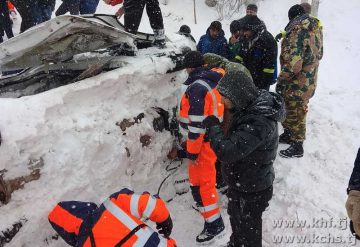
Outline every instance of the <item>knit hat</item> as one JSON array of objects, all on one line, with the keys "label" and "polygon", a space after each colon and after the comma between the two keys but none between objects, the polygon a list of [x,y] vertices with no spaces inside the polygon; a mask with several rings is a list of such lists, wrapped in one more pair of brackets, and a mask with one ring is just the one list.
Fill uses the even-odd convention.
[{"label": "knit hat", "polygon": [[236,33],[236,32],[241,30],[241,24],[239,20],[235,20],[231,22],[230,27],[230,31],[232,34]]},{"label": "knit hat", "polygon": [[241,25],[243,30],[244,29],[250,30],[254,32],[258,32],[264,28],[265,27],[262,21],[256,16],[251,15],[247,15],[239,20],[242,25]]},{"label": "knit hat", "polygon": [[304,9],[301,5],[297,4],[293,6],[289,9],[288,14],[288,16],[290,21],[297,17],[305,14],[305,10]]},{"label": "knit hat", "polygon": [[220,31],[222,30],[222,24],[218,21],[214,21],[210,24],[209,29]]},{"label": "knit hat", "polygon": [[186,25],[182,25],[179,30],[179,34],[180,33],[190,34],[191,32],[191,31],[190,27]]},{"label": "knit hat", "polygon": [[224,77],[220,81],[217,87],[219,93],[230,100],[233,104],[236,109],[241,110],[245,109],[248,106],[259,96],[259,91],[254,84],[250,77],[245,74],[245,72],[237,70],[232,71],[227,71]]},{"label": "knit hat", "polygon": [[249,6],[248,4],[246,10],[250,10],[256,12],[256,14],[258,9],[257,5],[253,4],[249,4]]},{"label": "knit hat", "polygon": [[187,53],[186,53],[183,60],[183,67],[186,68],[195,68],[200,67],[205,64],[203,56],[200,52],[196,51],[191,51]]}]

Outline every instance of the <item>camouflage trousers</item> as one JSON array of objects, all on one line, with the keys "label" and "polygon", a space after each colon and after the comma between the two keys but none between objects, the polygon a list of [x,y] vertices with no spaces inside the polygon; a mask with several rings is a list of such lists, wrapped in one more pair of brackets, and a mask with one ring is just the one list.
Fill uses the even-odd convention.
[{"label": "camouflage trousers", "polygon": [[295,100],[291,99],[285,97],[284,100],[285,100],[286,110],[287,111],[285,120],[282,124],[284,129],[288,129],[291,134],[290,140],[295,141],[301,142],[305,140],[306,130],[306,117],[308,110],[308,106],[309,100],[299,100],[293,101]]}]

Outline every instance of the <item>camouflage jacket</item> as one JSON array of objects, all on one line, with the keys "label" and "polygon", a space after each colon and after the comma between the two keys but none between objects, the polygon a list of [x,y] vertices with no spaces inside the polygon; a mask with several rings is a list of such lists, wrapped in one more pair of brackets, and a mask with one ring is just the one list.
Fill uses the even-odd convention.
[{"label": "camouflage jacket", "polygon": [[317,74],[319,63],[323,55],[323,36],[321,27],[316,19],[307,15],[303,15],[292,20],[286,27],[286,35],[281,45],[281,53],[280,57],[281,71],[278,78],[278,84],[276,88],[277,92],[285,97],[289,97],[295,100],[311,99],[315,91],[317,82]]}]

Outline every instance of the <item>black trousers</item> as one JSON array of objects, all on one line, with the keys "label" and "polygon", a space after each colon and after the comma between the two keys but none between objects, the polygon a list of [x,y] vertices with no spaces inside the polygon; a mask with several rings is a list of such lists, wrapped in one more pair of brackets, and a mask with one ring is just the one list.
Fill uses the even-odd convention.
[{"label": "black trousers", "polygon": [[14,36],[13,34],[12,27],[11,19],[10,18],[6,0],[0,0],[0,42],[4,41],[3,40],[2,38],[4,30],[8,38],[10,38]]},{"label": "black trousers", "polygon": [[262,247],[262,215],[265,210],[268,206],[268,203],[272,197],[273,192],[273,188],[272,186],[267,189],[263,191],[252,193],[243,193],[229,188],[228,193],[229,202],[228,205],[228,213],[230,217],[230,221],[232,229],[232,234],[230,238],[230,243],[229,243],[231,247]]},{"label": "black trousers", "polygon": [[81,0],[63,0],[62,4],[59,7],[56,11],[55,14],[57,16],[67,14],[65,13],[70,12],[71,15],[79,15],[80,1]]},{"label": "black trousers", "polygon": [[158,0],[124,0],[124,22],[126,30],[131,33],[137,33],[141,20],[144,8],[146,5],[146,10],[152,29],[164,29],[162,13],[159,4]]}]

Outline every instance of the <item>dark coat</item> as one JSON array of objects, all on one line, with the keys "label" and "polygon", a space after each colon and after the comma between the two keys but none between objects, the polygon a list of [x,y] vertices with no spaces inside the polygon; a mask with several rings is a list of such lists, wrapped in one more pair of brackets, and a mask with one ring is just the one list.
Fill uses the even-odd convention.
[{"label": "dark coat", "polygon": [[208,53],[213,53],[219,55],[223,57],[228,58],[229,54],[229,50],[227,42],[224,31],[221,31],[219,35],[216,39],[213,39],[210,35],[209,27],[205,35],[201,36],[199,43],[197,45],[197,50],[203,54]]},{"label": "dark coat", "polygon": [[230,124],[229,132],[226,137],[220,124],[210,128],[209,133],[210,144],[216,154],[218,159],[222,164],[222,173],[225,180],[231,189],[243,192],[256,192],[264,190],[271,186],[275,177],[273,165],[277,152],[278,142],[278,126],[277,122],[283,120],[285,112],[283,100],[279,95],[262,90],[259,95],[246,109],[241,111],[235,108],[233,118]]},{"label": "dark coat", "polygon": [[353,171],[350,178],[348,187],[348,191],[352,190],[356,190],[360,191],[360,148],[359,148],[356,159],[354,165]]},{"label": "dark coat", "polygon": [[260,89],[268,89],[269,86],[275,83],[277,74],[277,57],[278,49],[277,44],[272,34],[265,29],[263,29],[253,41],[249,42],[247,47],[242,45],[242,51],[240,51],[240,55],[243,59],[243,65],[250,71],[255,85]]}]

